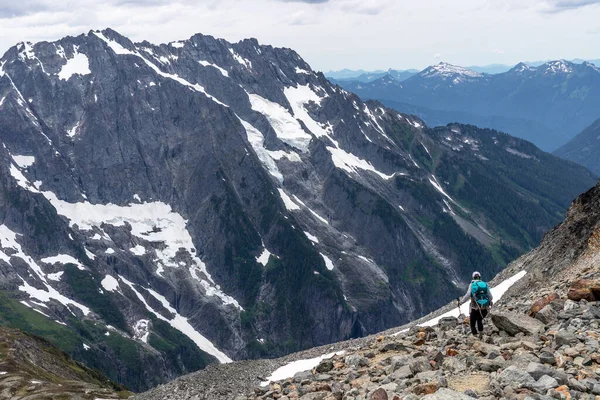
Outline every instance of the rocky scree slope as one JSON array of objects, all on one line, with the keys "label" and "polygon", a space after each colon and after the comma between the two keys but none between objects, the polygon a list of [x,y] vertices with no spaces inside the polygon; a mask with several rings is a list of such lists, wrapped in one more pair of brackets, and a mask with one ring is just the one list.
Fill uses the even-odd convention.
[{"label": "rocky scree slope", "polygon": [[98,371],[89,369],[84,365],[73,360],[66,354],[45,340],[22,332],[16,329],[0,327],[0,399],[81,399],[113,399],[128,398],[131,394],[122,387],[109,381]]},{"label": "rocky scree slope", "polygon": [[458,124],[429,130],[419,119],[389,110],[374,102],[365,103],[312,70],[295,52],[246,40],[235,44],[201,35],[168,44],[134,43],[111,29],[49,42],[19,43],[0,59],[0,288],[7,300],[0,308],[0,321],[45,337],[78,360],[104,372],[110,378],[138,392],[215,362],[273,356],[375,332],[401,324],[438,307],[460,292],[474,266],[491,276],[522,252],[536,245],[545,231],[559,221],[571,198],[592,185],[596,178],[585,169],[542,152],[529,143],[496,132]]},{"label": "rocky scree slope", "polygon": [[364,99],[377,99],[402,112],[414,112],[430,124],[461,122],[497,129],[531,141],[546,151],[553,151],[567,142],[598,118],[598,108],[600,104],[600,69],[587,61],[580,64],[557,59],[535,67],[521,63],[506,72],[492,75],[479,73],[469,69],[445,63],[430,66],[414,76],[401,82],[388,75],[371,82],[340,82],[344,88],[357,94]]},{"label": "rocky scree slope", "polygon": [[[212,374],[212,368],[182,378],[139,397],[146,399],[283,399],[359,399],[363,400],[408,399],[596,399],[600,392],[600,250],[600,184],[574,201],[563,223],[547,234],[541,246],[513,263],[494,280],[493,285],[518,271],[525,271],[526,275],[508,289],[487,320],[485,332],[480,338],[468,334],[467,321],[453,317],[442,318],[436,326],[417,326],[424,321],[364,339],[339,344],[283,360],[273,360],[268,367],[265,360],[253,361],[255,368],[247,364],[221,366],[221,380]],[[259,385],[264,376],[254,378],[255,388],[248,386],[249,378],[257,374],[269,374],[291,359],[301,359],[334,352],[310,369],[299,372],[285,380]]]}]

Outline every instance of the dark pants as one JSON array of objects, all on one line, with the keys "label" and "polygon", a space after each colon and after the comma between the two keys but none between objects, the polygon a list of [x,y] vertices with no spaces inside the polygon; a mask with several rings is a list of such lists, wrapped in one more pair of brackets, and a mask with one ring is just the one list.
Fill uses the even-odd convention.
[{"label": "dark pants", "polygon": [[487,310],[471,309],[470,314],[470,325],[471,331],[473,335],[477,335],[478,331],[483,333],[483,320],[486,316],[488,312]]}]

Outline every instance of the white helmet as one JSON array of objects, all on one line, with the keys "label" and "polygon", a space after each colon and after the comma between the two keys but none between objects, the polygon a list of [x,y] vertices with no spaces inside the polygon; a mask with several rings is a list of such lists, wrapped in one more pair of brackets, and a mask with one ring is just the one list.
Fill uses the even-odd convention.
[{"label": "white helmet", "polygon": [[474,271],[476,272],[473,272],[472,277],[473,279],[480,278],[481,276],[481,275],[478,271]]}]

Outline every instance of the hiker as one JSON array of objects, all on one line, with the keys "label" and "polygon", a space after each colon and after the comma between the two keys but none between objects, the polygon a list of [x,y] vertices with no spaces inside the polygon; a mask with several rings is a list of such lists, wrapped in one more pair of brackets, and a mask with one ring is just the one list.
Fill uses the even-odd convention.
[{"label": "hiker", "polygon": [[472,334],[481,336],[483,332],[483,319],[488,315],[488,310],[492,305],[493,298],[490,290],[487,284],[481,280],[481,274],[475,270],[472,275],[473,279],[470,284],[465,295],[460,301],[461,304],[470,299],[470,326]]}]

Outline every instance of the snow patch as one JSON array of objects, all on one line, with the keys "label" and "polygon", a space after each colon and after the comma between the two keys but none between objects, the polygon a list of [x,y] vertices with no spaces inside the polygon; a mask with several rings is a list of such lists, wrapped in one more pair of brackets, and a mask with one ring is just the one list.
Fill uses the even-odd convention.
[{"label": "snow patch", "polygon": [[260,256],[256,258],[257,262],[261,264],[266,267],[267,264],[271,255],[271,253],[265,248],[261,255]]},{"label": "snow patch", "polygon": [[331,271],[332,270],[334,269],[334,265],[330,258],[329,258],[322,253],[320,253],[325,262],[326,268]]},{"label": "snow patch", "polygon": [[16,164],[22,169],[27,168],[34,164],[35,160],[35,157],[33,156],[15,155],[11,155]]},{"label": "snow patch", "polygon": [[218,70],[223,76],[228,77],[229,77],[229,75],[228,71],[217,65],[209,62],[207,61],[200,60],[198,61],[202,66],[206,67],[210,66]]},{"label": "snow patch", "polygon": [[61,254],[51,257],[42,258],[40,261],[47,264],[54,264],[59,263],[64,265],[65,264],[73,264],[80,270],[85,270],[86,268],[75,258],[69,255],[64,254]]},{"label": "snow patch", "polygon": [[318,366],[321,361],[332,358],[336,355],[341,355],[346,354],[344,350],[339,352],[326,354],[315,358],[299,360],[289,363],[275,370],[261,385],[263,387],[267,386],[271,382],[279,381],[293,377],[296,373],[310,370]]},{"label": "snow patch", "polygon": [[115,292],[119,291],[119,284],[116,278],[115,278],[110,275],[106,275],[104,279],[101,282],[102,287],[107,291],[110,292]]},{"label": "snow patch", "polygon": [[264,146],[264,137],[261,132],[245,121],[240,119],[240,121],[245,128],[248,140],[260,161],[270,174],[274,177],[281,183],[283,183],[284,179],[277,166],[271,154]]},{"label": "snow patch", "polygon": [[60,281],[62,276],[64,273],[64,271],[60,271],[60,272],[48,274],[47,277],[47,279],[54,281]]},{"label": "snow patch", "polygon": [[89,67],[89,61],[88,57],[84,54],[78,52],[78,48],[76,45],[74,49],[74,54],[73,58],[67,60],[66,64],[62,66],[61,70],[57,73],[60,80],[66,80],[70,79],[74,75],[87,75],[92,73]]},{"label": "snow patch", "polygon": [[139,245],[137,245],[134,247],[129,249],[131,253],[135,254],[133,255],[141,256],[145,254],[146,254],[146,250],[143,246]]},{"label": "snow patch", "polygon": [[141,288],[145,290],[158,300],[159,300],[165,309],[175,315],[172,319],[168,319],[163,316],[152,308],[146,301],[143,295],[136,289],[136,285],[121,276],[118,277],[131,288],[141,302],[145,305],[146,309],[160,319],[168,323],[174,328],[178,330],[188,337],[202,350],[212,355],[222,363],[228,363],[233,361],[228,356],[219,350],[206,338],[193,328],[186,318],[177,313],[177,312],[163,296],[150,289]]},{"label": "snow patch", "polygon": [[[226,305],[231,304],[240,309],[238,301],[224,293],[216,286],[205,265],[195,254],[195,248],[191,236],[186,228],[187,222],[182,216],[171,209],[170,205],[160,202],[133,204],[126,206],[94,204],[87,202],[70,203],[59,199],[51,192],[43,192],[43,194],[55,208],[59,214],[67,218],[71,227],[77,226],[80,230],[91,231],[95,228],[101,229],[102,224],[121,226],[130,225],[132,235],[146,241],[164,243],[164,247],[155,250],[157,264],[161,268],[165,267],[180,268],[179,264],[174,260],[179,252],[183,250],[189,254],[192,261],[189,267],[190,274],[199,281],[203,287],[212,287],[211,294],[219,297]],[[109,248],[104,252],[108,254],[115,254],[115,249]],[[202,276],[198,276],[197,272],[201,272]]]},{"label": "snow patch", "polygon": [[296,74],[303,74],[310,75],[312,74],[308,71],[297,66],[296,66],[295,70]]},{"label": "snow patch", "polygon": [[510,153],[519,157],[526,159],[530,159],[534,158],[534,157],[528,154],[524,153],[512,148],[508,147],[505,150]]},{"label": "snow patch", "polygon": [[307,152],[312,136],[304,131],[297,120],[289,113],[289,111],[277,103],[268,100],[258,95],[248,93],[252,109],[262,114],[266,117],[279,139],[283,142],[303,152]]},{"label": "snow patch", "polygon": [[86,351],[90,349],[91,347],[87,345],[84,343],[83,344],[84,351],[85,349]]},{"label": "snow patch", "polygon": [[67,131],[68,136],[72,138],[76,136],[79,132],[81,121],[78,121],[72,128]]},{"label": "snow patch", "polygon": [[317,104],[321,104],[322,98],[313,91],[308,84],[304,86],[298,85],[298,87],[287,87],[283,90],[286,97],[292,108],[295,118],[300,119],[313,134],[318,137],[327,136],[331,135],[333,131],[331,127],[324,126],[316,121],[310,116],[305,108],[306,104],[313,102]]},{"label": "snow patch", "polygon": [[239,55],[236,51],[230,48],[229,47],[229,51],[235,60],[236,61],[243,66],[244,66],[248,69],[252,69],[252,63],[248,60]]},{"label": "snow patch", "polygon": [[295,203],[292,200],[283,189],[279,188],[278,189],[281,199],[282,199],[287,210],[291,211],[300,210],[300,207]]},{"label": "snow patch", "polygon": [[315,236],[311,234],[308,232],[304,231],[304,233],[307,237],[308,239],[314,243],[318,244],[319,243],[319,239]]},{"label": "snow patch", "polygon": [[351,173],[358,173],[358,170],[365,170],[373,172],[384,179],[391,179],[395,175],[387,175],[375,169],[375,168],[371,163],[341,149],[328,146],[327,149],[331,153],[333,162],[336,167]]}]

